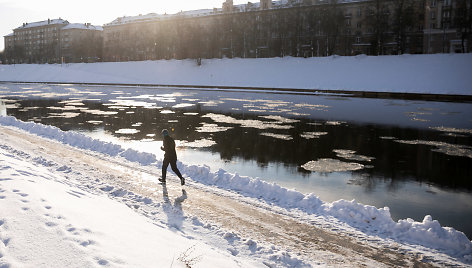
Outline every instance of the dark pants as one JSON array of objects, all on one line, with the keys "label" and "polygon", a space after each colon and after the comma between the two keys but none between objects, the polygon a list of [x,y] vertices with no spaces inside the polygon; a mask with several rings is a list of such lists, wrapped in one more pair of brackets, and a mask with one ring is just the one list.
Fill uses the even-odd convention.
[{"label": "dark pants", "polygon": [[170,163],[171,167],[171,168],[174,173],[181,179],[183,179],[183,178],[180,172],[177,167],[176,163],[177,159],[170,159],[164,158],[162,166],[162,179],[166,179],[167,168]]}]

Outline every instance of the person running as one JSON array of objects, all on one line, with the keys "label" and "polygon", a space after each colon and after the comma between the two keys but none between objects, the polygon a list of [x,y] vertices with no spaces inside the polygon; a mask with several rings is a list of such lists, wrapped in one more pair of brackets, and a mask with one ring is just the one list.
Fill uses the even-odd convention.
[{"label": "person running", "polygon": [[172,171],[179,177],[181,181],[181,185],[185,185],[185,180],[178,169],[176,164],[177,160],[177,156],[175,148],[175,142],[173,138],[169,136],[169,133],[167,129],[163,129],[165,130],[162,130],[163,140],[163,146],[161,146],[161,150],[165,151],[164,158],[162,165],[162,177],[158,179],[161,183],[165,183],[166,181],[166,175],[168,166],[170,163]]}]

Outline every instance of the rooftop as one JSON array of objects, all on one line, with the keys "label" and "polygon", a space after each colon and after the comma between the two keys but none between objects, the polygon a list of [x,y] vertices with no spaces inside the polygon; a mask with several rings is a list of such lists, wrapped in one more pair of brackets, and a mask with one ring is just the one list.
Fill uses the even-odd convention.
[{"label": "rooftop", "polygon": [[29,23],[25,23],[21,26],[15,29],[16,30],[30,28],[39,27],[47,25],[64,24],[68,24],[69,22],[60,18],[58,19],[53,19],[42,21]]},{"label": "rooftop", "polygon": [[[126,24],[131,23],[151,21],[171,19],[177,17],[198,17],[222,14],[223,10],[222,8],[215,8],[213,9],[204,9],[187,11],[183,11],[173,14],[161,14],[151,13],[144,15],[140,14],[137,16],[127,16],[119,17],[111,22],[103,25],[106,26],[112,26]],[[277,1],[272,1],[272,9],[276,9],[288,7],[298,6],[302,4],[304,0],[281,0]],[[253,3],[249,2],[246,4],[234,5],[234,12],[243,12],[259,10],[260,6],[259,0],[257,3]],[[340,3],[363,2],[368,0],[338,0],[339,4]],[[322,4],[326,3],[328,0],[318,0],[317,3]]]},{"label": "rooftop", "polygon": [[103,31],[103,28],[100,26],[95,26],[88,23],[71,23],[61,28],[62,30],[73,29],[91,30]]}]

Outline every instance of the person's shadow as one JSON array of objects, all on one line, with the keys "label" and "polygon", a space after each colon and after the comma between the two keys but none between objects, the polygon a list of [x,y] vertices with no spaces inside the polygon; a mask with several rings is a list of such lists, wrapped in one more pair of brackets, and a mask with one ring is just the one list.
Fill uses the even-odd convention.
[{"label": "person's shadow", "polygon": [[164,200],[163,209],[167,216],[168,220],[168,226],[176,229],[182,232],[182,229],[184,218],[182,207],[182,203],[187,199],[187,195],[186,191],[182,188],[182,195],[174,199],[174,205],[169,198],[166,184],[163,184],[163,198]]}]

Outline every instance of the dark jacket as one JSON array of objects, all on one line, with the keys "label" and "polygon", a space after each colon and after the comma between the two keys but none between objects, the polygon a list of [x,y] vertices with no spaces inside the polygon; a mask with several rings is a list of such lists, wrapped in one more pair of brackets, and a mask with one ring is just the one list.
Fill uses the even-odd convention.
[{"label": "dark jacket", "polygon": [[164,158],[171,160],[176,160],[177,158],[175,147],[175,143],[174,139],[169,136],[164,136],[163,145],[164,146],[160,148],[164,151],[165,151]]}]

